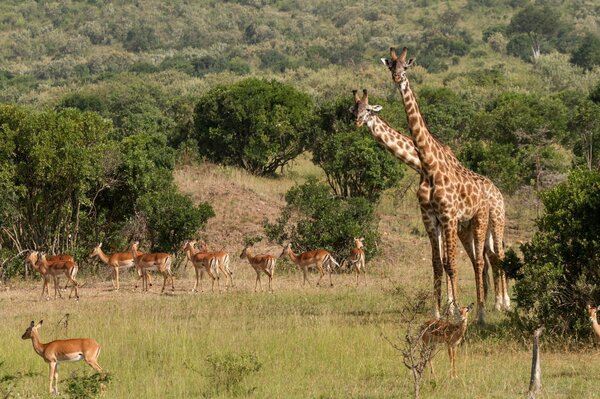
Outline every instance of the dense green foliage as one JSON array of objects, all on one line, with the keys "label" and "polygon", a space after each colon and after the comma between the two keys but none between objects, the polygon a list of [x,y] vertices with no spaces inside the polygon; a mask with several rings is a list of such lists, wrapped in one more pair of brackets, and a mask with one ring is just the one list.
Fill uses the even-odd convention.
[{"label": "dense green foliage", "polygon": [[281,244],[291,242],[294,251],[301,252],[318,248],[322,248],[331,252],[338,261],[347,256],[350,248],[353,247],[352,237],[365,237],[365,244],[367,256],[375,254],[378,237],[374,215],[375,206],[363,197],[355,197],[344,200],[333,196],[330,187],[313,179],[309,179],[305,184],[294,187],[286,193],[286,206],[275,223],[265,223],[265,232],[268,238]]},{"label": "dense green foliage", "polygon": [[[121,247],[134,237],[148,242],[153,247],[171,250],[180,243],[183,235],[195,232],[214,214],[207,203],[196,209],[189,198],[177,193],[172,176],[175,157],[174,149],[168,148],[164,134],[138,133],[120,140],[114,138],[112,124],[94,112],[84,112],[71,108],[55,111],[38,112],[18,106],[4,105],[0,107],[0,127],[2,160],[0,164],[1,205],[0,210],[0,236],[5,248],[13,254],[28,248],[40,248],[52,252],[68,252],[82,256],[93,242],[104,240]],[[135,223],[135,213],[148,221],[142,230],[130,229]]]},{"label": "dense green foliage", "polygon": [[195,111],[195,125],[191,135],[198,143],[200,153],[215,162],[238,166],[258,175],[272,175],[279,169],[304,151],[308,137],[313,128],[314,107],[311,98],[288,85],[256,79],[248,79],[229,86],[219,86],[210,91],[198,101]]},{"label": "dense green foliage", "polygon": [[323,168],[329,184],[337,196],[344,198],[361,196],[375,202],[385,189],[395,186],[402,177],[404,168],[400,162],[373,139],[367,128],[356,129],[353,116],[348,110],[351,105],[350,96],[343,96],[322,106],[318,112],[320,128],[311,141],[309,147],[313,155],[313,162]]},{"label": "dense green foliage", "polygon": [[555,336],[586,336],[590,334],[589,321],[582,310],[588,304],[600,304],[600,292],[597,282],[600,278],[600,226],[596,221],[600,220],[600,173],[596,171],[575,171],[569,177],[568,181],[542,193],[541,198],[545,207],[545,213],[537,222],[539,231],[535,235],[532,241],[522,246],[524,258],[523,265],[518,272],[514,289],[518,305],[515,317],[528,328],[532,329],[539,325],[544,325]]}]

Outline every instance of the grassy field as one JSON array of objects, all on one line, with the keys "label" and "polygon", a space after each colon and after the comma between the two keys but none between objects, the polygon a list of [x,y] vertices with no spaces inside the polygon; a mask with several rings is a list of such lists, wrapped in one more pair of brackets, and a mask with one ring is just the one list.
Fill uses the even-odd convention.
[{"label": "grassy field", "polygon": [[[401,319],[402,306],[418,291],[431,289],[431,271],[428,240],[423,233],[412,188],[403,197],[392,191],[386,194],[377,211],[382,237],[379,256],[367,262],[368,285],[355,287],[353,274],[334,275],[334,287],[302,287],[301,273],[289,264],[279,264],[274,281],[275,294],[254,293],[254,272],[246,262],[238,258],[242,248],[241,238],[259,232],[262,219],[276,217],[284,202],[283,193],[296,182],[319,171],[304,157],[279,180],[257,179],[237,170],[208,165],[181,167],[175,174],[180,190],[193,194],[195,201],[211,200],[218,215],[206,227],[205,237],[210,247],[229,250],[237,284],[232,290],[212,294],[205,279],[204,293],[190,294],[194,279],[192,267],[176,272],[174,295],[159,295],[159,278],[149,293],[135,292],[133,273],[123,273],[121,292],[112,291],[107,268],[101,264],[95,277],[87,260],[81,260],[81,300],[39,301],[41,281],[11,281],[0,293],[0,396],[10,391],[13,397],[47,397],[47,365],[34,352],[29,341],[19,339],[30,321],[44,319],[41,335],[43,341],[71,337],[94,337],[103,347],[98,363],[113,376],[103,397],[118,398],[246,397],[265,398],[402,398],[412,396],[412,379],[399,354],[384,337],[402,346],[405,327]],[[458,352],[458,379],[449,379],[449,362],[444,348],[435,356],[436,379],[427,372],[423,385],[423,398],[523,398],[529,382],[530,343],[513,338],[506,331],[504,313],[489,312],[486,327],[470,326]],[[596,398],[594,377],[600,370],[596,351],[587,353],[547,347],[542,340],[543,398]],[[513,244],[531,237],[535,210],[518,197],[508,199],[507,243]],[[461,250],[459,261],[461,304],[475,299],[472,267]],[[92,375],[92,369],[82,363],[62,364],[59,387],[65,393],[68,378],[74,374]],[[279,256],[282,247],[262,242],[258,249]],[[410,171],[401,186],[414,184],[414,176]],[[317,276],[311,275],[313,285]]]}]

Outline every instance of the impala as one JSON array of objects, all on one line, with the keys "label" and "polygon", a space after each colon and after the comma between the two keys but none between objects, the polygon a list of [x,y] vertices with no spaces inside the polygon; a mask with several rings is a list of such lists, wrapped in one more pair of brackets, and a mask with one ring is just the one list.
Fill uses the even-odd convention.
[{"label": "impala", "polygon": [[587,308],[589,314],[590,322],[591,320],[593,330],[597,338],[600,340],[600,325],[598,324],[597,317],[597,307],[595,306],[590,306],[588,303]]},{"label": "impala", "polygon": [[[111,267],[111,279],[113,287],[117,290],[119,290],[119,272],[120,268],[126,269],[135,265],[133,254],[130,251],[114,253],[110,255],[105,254],[102,250],[102,243],[99,243],[92,251],[89,255],[91,257],[97,257],[104,263]],[[136,253],[138,257],[143,254],[142,252],[138,251]],[[142,275],[138,273],[138,279],[142,278]]]},{"label": "impala", "polygon": [[130,249],[136,268],[142,279],[142,291],[148,291],[149,282],[148,271],[151,270],[156,270],[163,275],[164,278],[161,293],[164,292],[168,278],[171,277],[172,292],[174,292],[174,282],[171,270],[172,256],[166,253],[142,253],[138,254],[138,248],[139,242],[135,241],[131,246]]},{"label": "impala", "polygon": [[293,252],[291,248],[291,243],[289,243],[283,250],[280,256],[281,257],[287,256],[291,260],[303,271],[303,287],[308,280],[308,267],[316,267],[320,273],[320,277],[316,285],[318,286],[324,275],[324,265],[327,269],[329,274],[330,285],[333,286],[331,275],[332,266],[340,267],[339,265],[328,251],[321,249],[305,252],[298,255]]},{"label": "impala", "polygon": [[230,258],[228,253],[223,251],[217,251],[209,252],[207,248],[207,244],[203,241],[199,241],[200,248],[199,250],[195,248],[196,240],[190,241],[191,245],[186,253],[189,251],[190,254],[201,254],[201,253],[216,259],[217,271],[216,269],[218,279],[218,271],[222,272],[225,276],[226,280],[226,288],[228,288],[228,284],[227,279],[229,279],[229,283],[232,288],[234,286],[233,277],[233,273],[229,266]]},{"label": "impala", "polygon": [[39,255],[38,251],[31,251],[25,261],[31,263],[33,268],[42,274],[43,278],[43,287],[41,295],[42,298],[45,291],[48,299],[49,299],[48,281],[49,281],[51,275],[54,282],[54,297],[58,296],[62,298],[58,284],[58,276],[61,274],[65,274],[72,286],[69,298],[71,298],[74,289],[76,298],[79,299],[78,292],[77,283],[75,279],[78,270],[78,266],[75,262],[67,260],[56,260],[52,262],[49,261],[45,254]]},{"label": "impala", "polygon": [[91,367],[98,372],[102,372],[102,367],[97,363],[97,359],[100,353],[100,346],[95,340],[86,338],[56,340],[45,344],[40,341],[38,329],[42,326],[43,320],[41,320],[36,326],[33,320],[22,336],[22,340],[31,339],[35,352],[44,359],[45,362],[49,364],[49,393],[58,395],[58,366],[60,362],[75,362],[83,359]]},{"label": "impala", "polygon": [[272,281],[275,268],[276,264],[276,260],[273,256],[266,254],[259,254],[253,255],[252,253],[251,246],[246,246],[243,250],[240,255],[240,259],[247,258],[250,264],[256,272],[256,276],[255,287],[254,291],[257,292],[257,285],[259,285],[262,292],[262,284],[260,278],[261,272],[263,272],[268,276],[269,280],[269,291],[273,293],[272,286]]},{"label": "impala", "polygon": [[356,284],[358,287],[359,281],[359,275],[362,271],[364,278],[364,282],[365,286],[367,285],[366,278],[365,262],[365,258],[364,243],[363,245],[364,238],[358,238],[354,238],[355,247],[351,251],[351,253],[347,260],[354,269],[356,273]]},{"label": "impala", "polygon": [[211,277],[212,281],[211,291],[214,292],[214,284],[216,279],[217,281],[218,289],[220,293],[220,286],[219,277],[217,271],[217,267],[218,259],[207,252],[200,251],[194,247],[196,241],[194,240],[184,242],[182,249],[186,254],[188,258],[192,263],[195,269],[196,279],[192,292],[197,292],[197,288],[200,280],[200,291],[203,291],[202,286],[202,282],[204,271]]},{"label": "impala", "polygon": [[[460,319],[458,323],[454,323],[439,319],[433,319],[426,322],[423,326],[421,332],[421,338],[426,345],[432,345],[442,343],[446,343],[451,365],[451,376],[456,378],[456,353],[457,347],[463,338],[467,328],[468,316],[474,306],[472,302],[469,306],[460,308],[458,315]],[[433,365],[430,358],[429,361],[433,375]]]}]

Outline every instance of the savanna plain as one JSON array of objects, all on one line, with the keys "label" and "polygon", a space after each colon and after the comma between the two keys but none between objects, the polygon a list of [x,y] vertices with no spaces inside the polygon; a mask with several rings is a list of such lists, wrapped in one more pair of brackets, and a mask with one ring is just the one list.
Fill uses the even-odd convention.
[{"label": "savanna plain", "polygon": [[[42,342],[69,337],[92,337],[103,346],[98,362],[113,378],[103,388],[105,397],[182,398],[186,397],[393,398],[412,397],[413,380],[399,353],[388,341],[402,346],[406,328],[401,319],[402,308],[415,292],[431,289],[431,271],[428,241],[423,233],[414,195],[416,177],[408,173],[402,187],[410,187],[403,196],[399,191],[387,193],[378,208],[382,238],[379,256],[367,262],[367,285],[354,286],[354,275],[342,272],[334,275],[334,286],[314,286],[317,274],[310,274],[312,286],[302,287],[301,272],[287,261],[278,261],[272,294],[266,291],[266,278],[262,278],[264,292],[254,292],[254,270],[240,257],[242,237],[260,230],[261,220],[282,207],[284,190],[311,174],[320,173],[309,162],[299,161],[278,180],[255,178],[239,170],[209,165],[179,167],[175,176],[180,189],[193,195],[196,201],[212,199],[218,215],[208,223],[205,237],[210,246],[230,251],[236,286],[220,293],[212,292],[205,278],[202,293],[189,293],[193,285],[193,266],[181,266],[175,274],[175,293],[159,295],[161,279],[157,276],[149,294],[134,290],[134,272],[122,273],[121,291],[113,291],[107,266],[81,259],[81,300],[39,300],[41,280],[12,281],[0,291],[0,376],[13,382],[7,385],[14,397],[47,397],[47,366],[21,336],[31,320],[45,320],[41,332]],[[489,311],[486,326],[470,324],[457,356],[458,378],[450,378],[448,357],[443,347],[434,359],[436,377],[426,371],[422,388],[423,398],[523,398],[527,393],[531,358],[530,341],[509,332],[504,313]],[[543,392],[537,397],[556,398],[597,398],[595,377],[600,370],[597,350],[573,352],[541,341],[541,352]],[[509,245],[530,237],[535,215],[534,205],[525,198],[509,198],[507,240]],[[459,260],[461,303],[474,300],[473,270],[463,252]],[[69,377],[92,374],[92,370],[82,362],[61,365],[59,388],[63,392]],[[272,245],[260,249],[278,257],[282,248]],[[431,316],[428,308],[422,319]]]}]

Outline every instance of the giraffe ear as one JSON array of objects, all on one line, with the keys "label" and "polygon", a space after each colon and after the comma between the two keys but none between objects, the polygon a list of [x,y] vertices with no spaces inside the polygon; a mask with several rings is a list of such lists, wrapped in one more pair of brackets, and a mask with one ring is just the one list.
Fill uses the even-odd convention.
[{"label": "giraffe ear", "polygon": [[387,67],[389,68],[391,67],[391,63],[389,59],[385,58],[382,58],[380,59],[383,64]]},{"label": "giraffe ear", "polygon": [[410,58],[406,64],[406,68],[414,66],[414,62],[415,60],[414,58]]},{"label": "giraffe ear", "polygon": [[377,112],[381,111],[383,107],[380,105],[369,105],[368,109],[371,111]]},{"label": "giraffe ear", "polygon": [[351,106],[348,110],[351,114],[354,114],[355,110],[355,106]]}]

